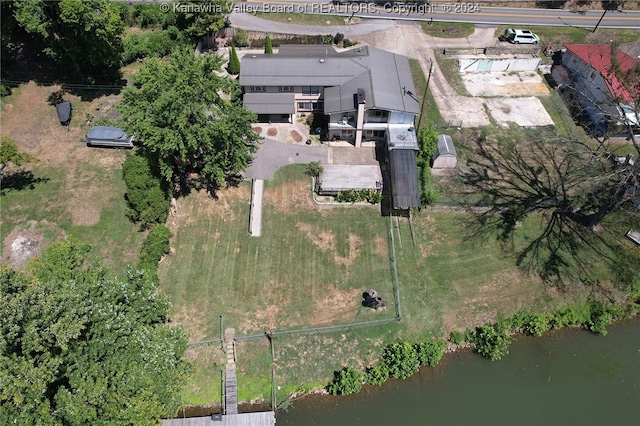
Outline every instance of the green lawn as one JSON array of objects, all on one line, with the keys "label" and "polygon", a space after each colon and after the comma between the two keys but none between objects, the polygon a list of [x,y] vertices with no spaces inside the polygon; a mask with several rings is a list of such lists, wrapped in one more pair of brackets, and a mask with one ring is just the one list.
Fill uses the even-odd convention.
[{"label": "green lawn", "polygon": [[302,13],[274,12],[256,12],[255,15],[260,18],[274,21],[299,25],[320,26],[328,26],[343,25],[346,16],[331,15]]},{"label": "green lawn", "polygon": [[[543,224],[536,215],[526,220],[512,245],[503,245],[494,237],[475,237],[468,225],[474,221],[470,213],[425,210],[414,215],[415,245],[406,218],[397,219],[381,216],[379,207],[319,207],[312,202],[303,166],[287,166],[266,186],[262,237],[250,237],[247,231],[250,190],[249,183],[219,193],[217,201],[204,194],[195,194],[179,201],[180,216],[173,227],[175,235],[172,245],[177,251],[160,264],[161,288],[173,301],[175,312],[173,319],[190,332],[192,342],[219,338],[220,314],[224,316],[224,328],[234,327],[237,339],[239,400],[261,399],[271,401],[271,352],[266,336],[243,341],[242,336],[261,335],[266,331],[282,331],[394,318],[388,238],[389,227],[393,226],[399,274],[402,321],[362,328],[347,328],[328,333],[302,334],[280,334],[274,337],[276,379],[278,386],[278,401],[282,401],[292,392],[302,391],[326,384],[335,369],[350,365],[363,369],[379,357],[384,346],[398,338],[416,341],[436,336],[445,338],[452,330],[463,330],[524,309],[545,310],[571,302],[584,300],[591,290],[584,285],[572,285],[570,291],[561,293],[516,266],[513,249],[520,249],[533,238]],[[220,362],[199,363],[185,396],[187,402],[219,401]],[[373,287],[391,304],[384,310],[377,312],[361,306],[361,294]],[[213,359],[219,350],[212,347]],[[206,389],[200,395],[193,389]]]},{"label": "green lawn", "polygon": [[[424,102],[421,114],[424,115],[420,126],[433,125],[446,125],[445,121],[440,113],[432,93],[430,90],[425,93],[425,89],[427,84],[427,78],[418,60],[410,57],[409,61],[414,83],[417,93],[415,94],[421,103]],[[426,100],[423,99],[426,93]]]},{"label": "green lawn", "polygon": [[423,32],[434,37],[441,38],[464,38],[469,36],[475,32],[475,25],[468,23],[436,22],[420,21],[420,24]]}]

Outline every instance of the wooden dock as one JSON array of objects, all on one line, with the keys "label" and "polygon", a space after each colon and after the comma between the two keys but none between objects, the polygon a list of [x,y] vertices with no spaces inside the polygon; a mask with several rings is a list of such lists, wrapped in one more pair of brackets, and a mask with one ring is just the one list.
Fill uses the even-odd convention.
[{"label": "wooden dock", "polygon": [[275,411],[248,413],[238,413],[237,387],[236,364],[236,352],[234,336],[235,330],[230,328],[225,331],[223,347],[226,347],[227,362],[223,386],[224,392],[224,410],[223,415],[215,414],[208,416],[187,418],[165,419],[161,420],[162,426],[274,426],[276,422]]},{"label": "wooden dock", "polygon": [[224,413],[226,415],[238,414],[237,389],[237,382],[235,358],[235,342],[234,338],[235,329],[227,329],[225,332],[225,339],[227,350],[226,354],[227,356],[227,363],[225,371],[224,390],[225,390]]}]

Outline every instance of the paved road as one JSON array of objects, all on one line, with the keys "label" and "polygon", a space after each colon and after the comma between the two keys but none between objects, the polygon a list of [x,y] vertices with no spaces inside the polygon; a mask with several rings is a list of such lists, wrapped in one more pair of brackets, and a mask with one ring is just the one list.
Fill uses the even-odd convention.
[{"label": "paved road", "polygon": [[[562,9],[537,9],[490,7],[478,6],[471,2],[465,3],[450,2],[425,6],[413,13],[409,6],[394,5],[390,3],[384,6],[376,6],[370,3],[335,5],[327,3],[302,1],[276,1],[250,0],[235,5],[250,14],[257,11],[290,12],[350,16],[388,20],[429,20],[449,22],[465,22],[479,24],[570,26],[593,28],[603,15],[603,10],[589,10],[578,14],[576,10]],[[621,28],[640,29],[640,10],[622,10],[620,11],[608,11],[600,23],[600,28]]]},{"label": "paved road", "polygon": [[383,19],[371,20],[354,25],[346,25],[342,22],[335,22],[335,25],[325,26],[313,26],[282,23],[259,18],[250,14],[233,12],[230,16],[230,21],[233,26],[256,31],[287,34],[306,35],[319,35],[343,33],[347,38],[370,33],[376,31],[385,30],[396,27],[395,21]]}]

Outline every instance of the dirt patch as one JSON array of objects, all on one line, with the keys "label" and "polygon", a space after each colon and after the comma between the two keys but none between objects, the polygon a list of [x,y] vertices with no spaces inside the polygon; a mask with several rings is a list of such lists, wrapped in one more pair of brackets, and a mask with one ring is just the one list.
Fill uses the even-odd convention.
[{"label": "dirt patch", "polygon": [[242,184],[235,187],[230,187],[220,190],[216,194],[216,198],[212,197],[207,191],[203,190],[198,191],[185,198],[180,198],[177,200],[178,210],[177,216],[171,216],[168,221],[171,229],[173,230],[181,225],[189,225],[199,222],[201,216],[210,217],[220,217],[224,222],[229,221],[233,221],[238,218],[237,205],[248,205],[251,197],[250,188],[246,185]]},{"label": "dirt patch", "polygon": [[314,232],[313,227],[310,225],[302,223],[297,223],[296,228],[305,233],[310,242],[322,251],[331,253],[336,264],[343,266],[348,266],[354,263],[360,253],[360,248],[362,244],[361,238],[352,233],[348,235],[349,252],[348,256],[341,256],[337,253],[336,244],[336,237],[334,233],[330,231],[326,231]]},{"label": "dirt patch", "polygon": [[315,209],[315,205],[313,202],[309,182],[305,179],[300,180],[285,182],[275,186],[269,186],[265,189],[264,196],[264,204],[274,207],[277,212],[288,214],[295,213],[302,210],[307,211]]},{"label": "dirt patch", "polygon": [[37,256],[41,253],[50,245],[54,242],[65,237],[67,235],[54,224],[45,221],[39,222],[33,221],[29,221],[26,226],[21,226],[13,230],[5,239],[3,243],[3,247],[2,262],[16,269],[22,268],[27,261]]},{"label": "dirt patch", "polygon": [[337,289],[332,285],[324,286],[325,290],[319,297],[314,297],[313,313],[311,317],[311,321],[313,325],[321,325],[333,322],[338,321],[343,323],[353,318],[355,312],[359,309],[362,298],[362,294],[358,289],[354,289],[346,291],[341,291]]},{"label": "dirt patch", "polygon": [[278,133],[278,132],[277,128],[273,127],[270,127],[267,131],[267,135],[271,137],[275,137]]},{"label": "dirt patch", "polygon": [[182,304],[174,314],[170,316],[170,322],[181,326],[189,335],[189,341],[194,342],[202,341],[206,336],[206,328],[205,324],[206,318],[207,306],[203,307],[197,307],[194,305],[186,305]]},{"label": "dirt patch", "polygon": [[374,253],[377,255],[384,257],[388,256],[389,254],[388,244],[386,240],[377,235],[374,238],[373,242],[374,248]]},{"label": "dirt patch", "polygon": [[290,133],[290,135],[296,143],[302,142],[303,138],[303,136],[295,130],[291,130]]},{"label": "dirt patch", "polygon": [[253,127],[252,129],[255,133],[260,134],[261,134],[263,129],[261,128],[263,127]]}]

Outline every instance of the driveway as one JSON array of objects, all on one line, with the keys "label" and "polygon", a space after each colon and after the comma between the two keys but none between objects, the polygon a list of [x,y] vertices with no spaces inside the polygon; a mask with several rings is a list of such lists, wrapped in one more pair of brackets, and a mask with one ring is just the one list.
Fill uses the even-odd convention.
[{"label": "driveway", "polygon": [[252,179],[272,179],[277,169],[289,164],[306,163],[317,161],[326,164],[328,157],[328,146],[312,146],[282,143],[272,139],[264,138],[255,156],[253,161],[244,174],[245,178]]}]

